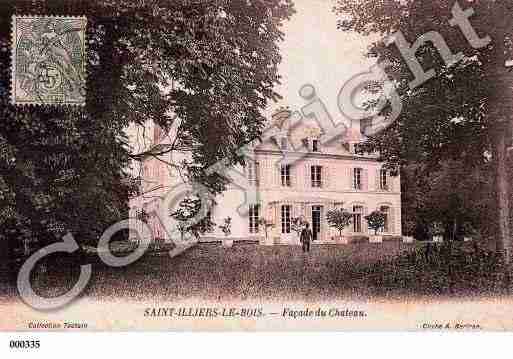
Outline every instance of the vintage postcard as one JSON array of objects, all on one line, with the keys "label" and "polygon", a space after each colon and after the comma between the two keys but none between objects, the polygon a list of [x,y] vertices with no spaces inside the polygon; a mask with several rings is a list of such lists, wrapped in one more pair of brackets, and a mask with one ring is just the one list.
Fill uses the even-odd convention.
[{"label": "vintage postcard", "polygon": [[9,1],[0,6],[0,96],[0,331],[441,331],[513,331],[512,243],[513,239],[513,6],[510,0],[364,0],[102,1]]}]

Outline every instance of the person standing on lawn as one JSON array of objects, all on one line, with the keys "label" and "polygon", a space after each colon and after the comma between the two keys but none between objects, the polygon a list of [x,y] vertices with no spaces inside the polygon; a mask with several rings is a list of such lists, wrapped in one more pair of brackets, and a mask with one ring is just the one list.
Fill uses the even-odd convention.
[{"label": "person standing on lawn", "polygon": [[309,223],[307,221],[304,229],[301,231],[300,240],[302,247],[303,252],[309,252],[310,250],[310,243],[312,239],[313,235],[312,232],[309,227]]}]

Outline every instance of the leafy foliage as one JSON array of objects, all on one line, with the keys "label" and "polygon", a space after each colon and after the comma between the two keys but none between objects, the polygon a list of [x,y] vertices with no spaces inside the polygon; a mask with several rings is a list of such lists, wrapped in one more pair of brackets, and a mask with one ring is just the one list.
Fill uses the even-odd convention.
[{"label": "leafy foliage", "polygon": [[377,231],[383,228],[384,228],[386,219],[386,214],[381,211],[377,210],[375,210],[368,215],[364,217],[368,224],[369,228],[375,231],[375,234],[377,234]]},{"label": "leafy foliage", "polygon": [[178,222],[177,227],[181,234],[182,242],[186,233],[189,233],[198,238],[205,233],[213,231],[215,225],[210,216],[205,214],[199,221],[192,221],[196,216],[201,215],[202,201],[198,198],[185,197],[180,203],[177,209],[173,213],[169,214]]},{"label": "leafy foliage", "polygon": [[[370,138],[364,146],[367,151],[379,151],[387,166],[403,173],[403,191],[406,195],[404,208],[413,206],[418,210],[414,215],[416,223],[411,222],[410,212],[405,211],[409,232],[422,221],[426,211],[439,218],[450,209],[451,214],[445,221],[464,221],[463,217],[476,217],[472,206],[466,205],[469,192],[462,185],[450,190],[454,195],[437,198],[442,201],[413,205],[409,201],[419,204],[424,200],[409,194],[409,190],[430,187],[437,191],[442,191],[440,176],[447,179],[445,167],[454,167],[454,160],[460,164],[459,172],[478,174],[490,169],[491,164],[496,165],[495,180],[504,180],[504,171],[499,171],[500,165],[504,166],[505,148],[501,143],[511,136],[511,125],[502,119],[510,119],[513,108],[513,100],[510,89],[513,74],[504,66],[505,62],[513,57],[512,18],[503,15],[512,11],[512,2],[507,0],[457,1],[462,9],[473,8],[475,14],[469,20],[480,38],[490,36],[490,45],[479,48],[471,46],[458,27],[450,25],[454,0],[419,1],[386,0],[381,2],[365,1],[338,0],[334,10],[339,16],[339,28],[344,31],[354,31],[367,35],[372,33],[386,36],[399,30],[412,45],[420,36],[431,31],[436,31],[441,35],[453,53],[463,52],[465,58],[452,66],[445,65],[432,43],[427,42],[417,50],[416,56],[425,71],[433,69],[436,75],[419,87],[411,89],[409,84],[413,77],[406,62],[395,45],[387,45],[382,41],[375,42],[367,55],[380,61],[388,60],[391,65],[387,67],[387,73],[395,84],[403,106],[400,116],[389,128]],[[503,219],[508,197],[500,187],[493,189],[488,185],[482,188],[489,192],[479,191],[482,196],[479,200],[480,216],[489,220],[491,209],[494,226],[497,218]],[[504,230],[497,237],[498,243],[509,241]],[[497,199],[492,208],[483,205],[487,198]],[[430,184],[422,183],[433,176],[440,177]],[[391,109],[386,107],[381,114],[386,117]],[[462,178],[466,187],[473,183]],[[406,173],[413,167],[415,175]],[[374,106],[375,102],[370,101],[367,106]],[[435,214],[438,206],[441,213]]]},{"label": "leafy foliage", "polygon": [[231,233],[231,227],[232,221],[231,217],[228,217],[224,219],[224,223],[223,224],[218,226],[222,231],[227,238]]},{"label": "leafy foliage", "polygon": [[136,215],[136,219],[141,221],[145,223],[148,223],[149,215],[144,209],[139,210],[141,211],[137,211]]},{"label": "leafy foliage", "polygon": [[342,208],[337,209],[329,210],[326,215],[327,222],[331,227],[336,228],[339,232],[339,236],[342,236],[342,231],[348,226],[349,226],[352,221],[352,214]]},{"label": "leafy foliage", "polygon": [[439,245],[424,244],[413,250],[406,251],[401,255],[391,260],[380,261],[368,266],[362,274],[369,280],[371,286],[379,290],[376,294],[380,295],[395,291],[398,295],[412,293],[416,295],[459,295],[463,296],[474,295],[496,295],[501,293],[503,289],[500,279],[503,271],[500,255],[489,249],[480,247],[475,244],[470,246],[465,243],[457,242],[450,242]]},{"label": "leafy foliage", "polygon": [[[52,242],[69,230],[79,242],[95,241],[108,225],[128,217],[127,199],[136,192],[136,184],[129,169],[134,160],[140,161],[148,156],[158,156],[153,150],[143,154],[131,152],[125,130],[132,125],[141,125],[151,120],[165,130],[175,125],[177,131],[172,146],[160,150],[159,155],[177,150],[191,152],[191,160],[173,165],[182,166],[189,176],[202,183],[213,192],[223,191],[223,182],[218,177],[205,175],[204,168],[224,157],[233,162],[240,162],[235,150],[260,134],[264,121],[261,111],[269,101],[279,96],[272,90],[279,79],[277,71],[280,58],[277,42],[284,37],[279,26],[293,13],[291,0],[274,0],[263,2],[234,1],[140,0],[90,0],[86,1],[48,0],[19,1],[5,0],[0,3],[0,197],[0,240],[9,239],[15,246],[24,237],[35,237]],[[32,13],[43,15],[62,14],[87,17],[87,103],[83,108],[30,106],[16,107],[9,103],[10,73],[11,15]]]}]

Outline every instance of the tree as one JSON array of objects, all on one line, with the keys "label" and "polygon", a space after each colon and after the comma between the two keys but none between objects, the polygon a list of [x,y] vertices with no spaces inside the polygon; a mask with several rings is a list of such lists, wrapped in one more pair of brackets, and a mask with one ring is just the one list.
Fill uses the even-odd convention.
[{"label": "tree", "polygon": [[347,211],[343,208],[333,209],[328,211],[326,215],[327,222],[331,227],[336,228],[339,232],[339,236],[342,237],[342,233],[345,228],[351,224],[352,220],[352,214]]},{"label": "tree", "polygon": [[450,160],[441,161],[438,168],[433,168],[428,172],[423,164],[411,164],[403,167],[401,177],[403,187],[402,192],[402,217],[403,233],[407,235],[414,235],[418,239],[427,239],[429,223],[440,222],[445,229],[443,235],[447,241],[470,233],[465,233],[465,228],[473,228],[477,230],[480,237],[485,238],[494,236],[496,232],[495,226],[491,225],[494,221],[494,199],[490,195],[493,183],[489,177],[492,167],[490,163],[477,166],[473,169],[460,161]]},{"label": "tree", "polygon": [[441,222],[444,229],[444,240],[454,240],[466,235],[465,230],[471,228],[479,228],[482,235],[493,235],[495,230],[489,224],[494,222],[493,213],[494,202],[490,195],[492,184],[488,175],[491,171],[490,165],[472,169],[458,161],[446,161],[441,163],[439,171],[432,173],[429,179],[429,186],[424,193],[425,216],[431,220]]},{"label": "tree", "polygon": [[[388,74],[395,80],[403,106],[400,117],[391,127],[370,139],[368,147],[381,151],[382,157],[391,166],[396,168],[410,163],[422,164],[427,173],[437,169],[443,160],[452,159],[476,166],[488,164],[490,154],[494,169],[495,189],[490,195],[495,196],[496,205],[494,211],[497,227],[496,246],[507,264],[511,262],[511,235],[509,219],[510,197],[508,193],[506,160],[508,143],[511,136],[511,113],[513,106],[511,91],[512,74],[504,67],[506,60],[511,59],[513,20],[504,14],[511,13],[513,5],[509,0],[457,1],[462,10],[472,7],[476,14],[469,19],[480,40],[472,42],[467,40],[458,26],[451,26],[452,12],[456,5],[455,0],[418,1],[385,0],[377,4],[371,1],[355,2],[348,0],[338,0],[335,10],[340,16],[339,28],[345,31],[356,31],[362,34],[374,33],[386,36],[400,30],[409,43],[413,43],[422,35],[431,31],[438,31],[454,54],[460,51],[466,56],[460,61],[450,65],[444,63],[431,42],[424,43],[415,54],[425,71],[434,68],[435,74],[430,80],[415,88],[409,86],[412,76],[407,60],[401,54],[397,46],[388,46],[382,41],[376,42],[368,54],[381,60],[389,60]],[[382,115],[389,113],[389,109],[383,109]]]},{"label": "tree", "polygon": [[266,240],[268,239],[268,229],[270,228],[274,228],[275,226],[274,222],[269,219],[264,218],[260,218],[258,223],[260,223],[258,224],[264,227],[264,228]]},{"label": "tree", "polygon": [[223,224],[218,226],[222,231],[227,238],[231,233],[231,221],[232,221],[231,217],[228,217],[224,219],[224,223]]},{"label": "tree", "polygon": [[203,216],[199,221],[194,221],[191,225],[191,221],[195,216],[199,215],[202,208],[201,200],[198,198],[185,197],[180,203],[176,211],[170,214],[178,223],[177,228],[181,235],[182,242],[183,242],[185,233],[190,233],[197,239],[202,235],[213,230],[215,226],[215,224],[208,215]]},{"label": "tree", "polygon": [[[293,14],[291,0],[243,1],[192,2],[185,0],[115,0],[37,0],[29,1],[5,0],[0,3],[0,133],[0,239],[18,244],[24,235],[55,242],[66,232],[71,232],[79,242],[95,241],[108,225],[128,217],[127,200],[136,190],[129,168],[133,162],[179,150],[191,153],[189,162],[169,164],[182,168],[188,177],[203,184],[215,194],[223,190],[225,182],[218,176],[203,173],[209,165],[226,158],[230,164],[242,162],[235,150],[260,135],[265,120],[261,113],[268,101],[279,97],[272,89],[279,80],[278,65],[281,59],[277,43],[283,36],[279,26]],[[15,107],[9,103],[10,73],[11,18],[12,14],[62,14],[87,17],[87,102],[83,108],[36,106]],[[164,129],[178,128],[170,145],[139,153],[132,153],[125,131],[130,125],[142,126],[147,121],[152,121]]]},{"label": "tree", "polygon": [[384,228],[386,219],[386,214],[378,210],[375,210],[368,215],[364,217],[367,222],[370,229],[374,230],[376,236],[377,235],[377,231],[383,228]]}]

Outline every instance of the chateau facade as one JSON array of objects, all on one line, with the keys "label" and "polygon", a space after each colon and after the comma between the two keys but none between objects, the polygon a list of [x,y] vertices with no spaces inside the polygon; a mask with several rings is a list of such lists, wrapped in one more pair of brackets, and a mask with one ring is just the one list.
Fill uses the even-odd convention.
[{"label": "chateau facade", "polygon": [[[381,232],[382,236],[401,236],[401,189],[399,176],[393,176],[378,163],[376,154],[360,154],[357,148],[362,139],[359,129],[350,129],[344,138],[327,146],[321,144],[320,131],[315,122],[290,128],[291,114],[289,110],[282,110],[272,115],[273,124],[279,129],[273,137],[254,146],[244,167],[237,169],[247,180],[248,190],[244,190],[236,185],[231,185],[215,199],[216,203],[209,214],[216,227],[214,231],[204,234],[203,241],[228,239],[257,241],[263,244],[299,244],[298,234],[293,231],[293,219],[299,217],[309,222],[312,229],[315,243],[338,243],[339,231],[327,225],[326,214],[329,210],[342,207],[352,213],[352,222],[343,232],[343,238],[367,236],[374,233],[368,228],[364,216],[375,210],[382,210],[386,215],[385,226]],[[143,165],[143,181],[146,185],[139,197],[132,199],[130,205],[132,214],[141,209],[148,213],[157,208],[159,198],[180,181],[180,177],[164,167],[164,163],[155,159],[148,159]],[[155,238],[169,239],[157,218],[148,218]],[[231,233],[227,238],[219,227],[227,217],[231,217]],[[262,218],[274,225],[266,229],[259,223]]]}]

